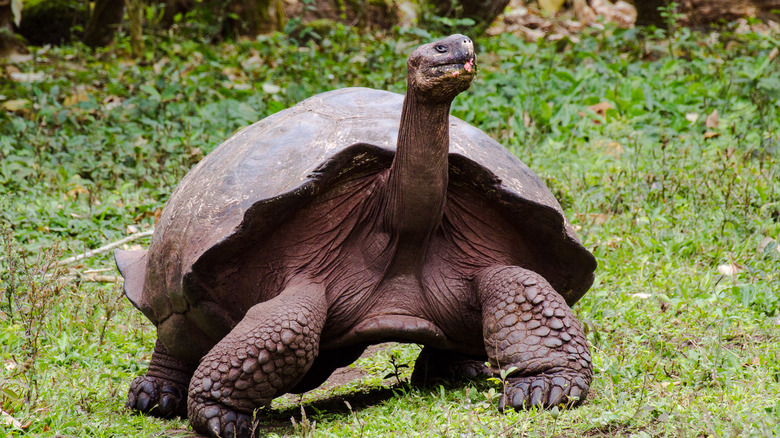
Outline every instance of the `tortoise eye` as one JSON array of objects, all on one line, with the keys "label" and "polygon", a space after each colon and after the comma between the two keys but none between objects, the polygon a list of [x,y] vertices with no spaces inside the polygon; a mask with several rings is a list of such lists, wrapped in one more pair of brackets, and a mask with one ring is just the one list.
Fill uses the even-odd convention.
[{"label": "tortoise eye", "polygon": [[435,50],[440,53],[445,53],[447,52],[447,48],[443,45],[440,44],[435,47]]}]

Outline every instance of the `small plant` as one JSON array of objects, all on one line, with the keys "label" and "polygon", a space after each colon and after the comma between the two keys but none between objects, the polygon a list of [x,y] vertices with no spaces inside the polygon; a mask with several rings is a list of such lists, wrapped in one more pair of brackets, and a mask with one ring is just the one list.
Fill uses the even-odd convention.
[{"label": "small plant", "polygon": [[410,368],[408,364],[400,363],[400,357],[397,351],[393,351],[390,355],[390,364],[394,370],[383,377],[386,379],[394,377],[399,385],[409,382],[401,379],[401,370]]},{"label": "small plant", "polygon": [[62,291],[68,286],[69,282],[63,269],[56,265],[57,258],[60,253],[56,245],[52,248],[40,251],[32,261],[13,239],[11,229],[7,228],[3,231],[4,258],[0,267],[1,278],[0,283],[4,287],[7,301],[7,312],[11,320],[19,324],[23,332],[22,348],[15,360],[16,375],[22,376],[25,388],[24,395],[25,403],[34,404],[38,393],[38,382],[37,365],[41,350],[41,338],[46,334],[45,323],[47,318],[60,299]]},{"label": "small plant", "polygon": [[290,419],[296,434],[301,438],[308,438],[313,437],[315,432],[316,426],[316,421],[310,421],[307,416],[304,408],[301,404],[300,411],[301,409],[301,419],[298,423],[293,416]]},{"label": "small plant", "polygon": [[[498,376],[495,375],[495,371],[493,376],[488,378],[487,380],[492,383],[500,386],[502,390],[502,394],[506,397],[508,397],[507,390],[509,386],[508,377],[515,373],[518,369],[517,367],[513,366],[506,369],[498,369]],[[492,367],[490,363],[486,361],[485,366],[490,369]]]},{"label": "small plant", "polygon": [[97,288],[97,297],[101,305],[104,312],[104,316],[101,323],[99,338],[99,344],[103,344],[105,337],[106,331],[112,318],[120,308],[124,294],[120,286],[115,285],[111,287],[101,287]]},{"label": "small plant", "polygon": [[344,400],[344,403],[349,411],[356,425],[359,425],[360,429],[360,433],[358,436],[361,438],[363,437],[364,430],[366,425],[365,422],[360,420],[357,415],[353,410],[351,404],[346,400]]}]

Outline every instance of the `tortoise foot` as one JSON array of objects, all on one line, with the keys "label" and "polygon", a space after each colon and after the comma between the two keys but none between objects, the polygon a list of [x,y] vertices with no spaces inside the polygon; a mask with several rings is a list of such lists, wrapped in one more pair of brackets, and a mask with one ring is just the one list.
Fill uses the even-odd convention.
[{"label": "tortoise foot", "polygon": [[207,433],[209,437],[220,438],[251,438],[255,436],[256,424],[251,415],[236,411],[220,403],[212,402],[199,403],[195,402],[191,408],[190,419],[193,429]]},{"label": "tortoise foot", "polygon": [[126,407],[139,412],[162,418],[168,418],[176,416],[186,417],[187,409],[186,396],[187,388],[174,382],[159,377],[141,376],[134,379],[131,383],[126,403]]},{"label": "tortoise foot", "polygon": [[581,404],[587,396],[589,387],[589,376],[567,370],[557,373],[517,377],[509,377],[502,396],[499,401],[499,409],[503,411],[508,408],[520,409],[539,408],[550,408],[561,405],[572,407]]}]

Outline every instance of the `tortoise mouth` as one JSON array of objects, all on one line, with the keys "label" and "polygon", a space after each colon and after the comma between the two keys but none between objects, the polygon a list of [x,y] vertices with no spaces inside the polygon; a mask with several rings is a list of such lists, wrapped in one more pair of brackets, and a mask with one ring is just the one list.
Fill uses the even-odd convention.
[{"label": "tortoise mouth", "polygon": [[470,78],[476,75],[477,68],[475,59],[472,58],[465,62],[456,62],[438,65],[432,68],[436,76],[440,77],[445,76]]}]

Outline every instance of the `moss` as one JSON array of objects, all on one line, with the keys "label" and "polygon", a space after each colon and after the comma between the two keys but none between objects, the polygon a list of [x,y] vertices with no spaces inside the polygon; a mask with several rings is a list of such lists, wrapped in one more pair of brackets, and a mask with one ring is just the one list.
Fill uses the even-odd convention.
[{"label": "moss", "polygon": [[329,33],[337,24],[334,20],[328,19],[323,18],[310,21],[305,25],[315,32],[320,35],[325,35]]}]

